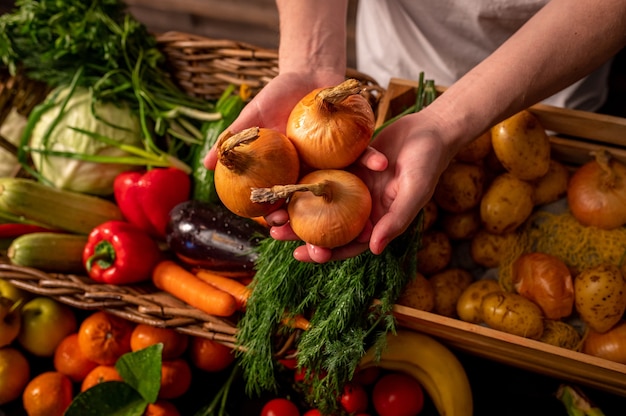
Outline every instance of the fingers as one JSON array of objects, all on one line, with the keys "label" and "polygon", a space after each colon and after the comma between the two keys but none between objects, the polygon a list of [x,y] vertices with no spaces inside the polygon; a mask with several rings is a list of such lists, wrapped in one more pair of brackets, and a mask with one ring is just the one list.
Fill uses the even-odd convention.
[{"label": "fingers", "polygon": [[384,171],[387,167],[389,162],[386,156],[382,153],[370,146],[368,146],[359,158],[359,163],[369,169],[373,171]]}]

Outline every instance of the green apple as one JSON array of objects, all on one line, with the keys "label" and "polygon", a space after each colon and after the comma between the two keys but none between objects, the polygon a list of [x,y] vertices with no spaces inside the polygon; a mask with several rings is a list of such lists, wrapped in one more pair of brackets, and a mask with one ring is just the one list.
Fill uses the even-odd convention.
[{"label": "green apple", "polygon": [[12,343],[17,337],[20,331],[21,321],[21,317],[19,308],[19,304],[8,298],[0,296],[0,347],[6,346]]},{"label": "green apple", "polygon": [[24,349],[37,356],[44,357],[52,357],[57,346],[67,335],[77,331],[77,319],[73,310],[68,306],[52,298],[41,296],[37,296],[23,305],[21,315],[22,322],[20,332],[17,339]]},{"label": "green apple", "polygon": [[4,279],[0,278],[0,296],[8,298],[14,300],[12,301],[17,301],[21,299],[25,301],[31,299],[32,295],[28,292],[19,288],[10,282]]}]

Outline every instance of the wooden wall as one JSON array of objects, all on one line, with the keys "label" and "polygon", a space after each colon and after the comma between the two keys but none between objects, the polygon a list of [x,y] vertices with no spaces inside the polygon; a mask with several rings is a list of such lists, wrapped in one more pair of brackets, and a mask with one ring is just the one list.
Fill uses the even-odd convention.
[{"label": "wooden wall", "polygon": [[[262,47],[274,49],[278,47],[279,32],[278,27],[278,14],[274,0],[126,0],[130,12],[139,20],[146,24],[149,29],[155,32],[162,32],[172,30],[196,34],[212,38],[237,40],[250,43]],[[355,63],[354,46],[354,23],[357,0],[350,0],[350,5],[348,23],[348,64],[354,67]]]}]

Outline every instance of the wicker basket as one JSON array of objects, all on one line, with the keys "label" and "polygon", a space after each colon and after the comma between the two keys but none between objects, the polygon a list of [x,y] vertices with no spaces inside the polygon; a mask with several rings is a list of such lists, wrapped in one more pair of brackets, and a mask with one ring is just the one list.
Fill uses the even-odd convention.
[{"label": "wicker basket", "polygon": [[[121,286],[99,284],[84,276],[47,273],[36,269],[12,265],[7,258],[0,253],[0,277],[20,288],[34,294],[47,296],[81,310],[104,310],[133,322],[144,323],[157,327],[173,328],[180,332],[212,339],[235,349],[236,317],[225,319],[209,315],[190,306],[148,284]],[[157,40],[171,67],[171,74],[185,92],[191,95],[208,99],[217,99],[230,84],[249,86],[254,95],[277,74],[277,52],[230,40],[217,40],[176,32],[170,32],[157,36]],[[34,82],[20,75],[12,77],[6,73],[0,73],[0,126],[12,108],[27,116],[34,106],[43,100],[49,90],[43,84]],[[368,98],[375,108],[385,91],[372,78],[350,69],[345,76],[358,79],[365,85]],[[14,152],[16,148],[0,135],[0,146]],[[280,340],[282,345],[277,354],[286,350],[294,339]]]}]

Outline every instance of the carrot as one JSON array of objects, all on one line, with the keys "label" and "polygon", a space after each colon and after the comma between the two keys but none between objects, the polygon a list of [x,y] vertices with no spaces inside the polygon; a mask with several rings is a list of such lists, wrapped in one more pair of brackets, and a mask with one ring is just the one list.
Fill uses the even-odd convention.
[{"label": "carrot", "polygon": [[246,304],[251,292],[251,289],[237,280],[206,269],[196,269],[195,274],[198,278],[212,286],[233,296],[237,302],[239,310],[245,309]]},{"label": "carrot", "polygon": [[211,315],[220,316],[231,316],[237,311],[237,302],[233,296],[206,283],[184,268],[173,261],[169,260],[163,260],[154,269],[152,275],[152,281],[157,288],[166,292],[192,306]]},{"label": "carrot", "polygon": [[281,320],[282,324],[291,328],[302,329],[300,330],[307,331],[310,327],[310,323],[303,315],[298,314],[293,316],[286,316]]}]

